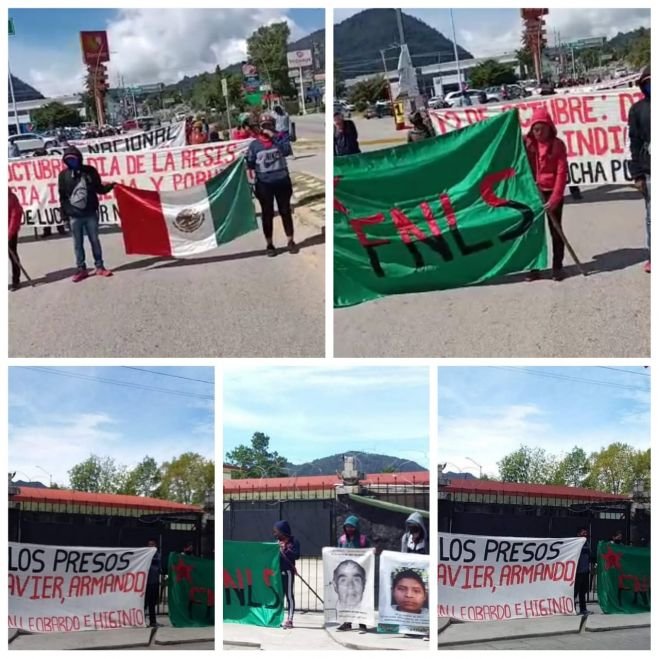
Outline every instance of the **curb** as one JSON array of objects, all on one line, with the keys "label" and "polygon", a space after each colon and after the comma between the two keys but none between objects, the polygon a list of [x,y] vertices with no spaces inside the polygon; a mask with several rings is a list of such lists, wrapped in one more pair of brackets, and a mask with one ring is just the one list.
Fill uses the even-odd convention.
[{"label": "curb", "polygon": [[499,641],[508,640],[512,641],[522,639],[548,637],[558,636],[579,635],[581,631],[563,631],[565,632],[543,633],[530,633],[502,638],[483,638],[453,642],[441,643],[438,638],[437,646],[439,649],[447,647],[460,646],[464,646],[481,643],[497,642]]},{"label": "curb", "polygon": [[648,624],[629,625],[609,627],[605,627],[596,629],[584,629],[582,633],[594,633],[614,631],[623,630],[635,629],[650,628],[652,624],[648,623]]},{"label": "curb", "polygon": [[365,145],[392,144],[401,144],[405,143],[405,138],[379,138],[381,139],[367,140],[360,140],[360,144]]},{"label": "curb", "polygon": [[326,627],[322,627],[326,633],[333,641],[342,646],[348,649],[360,651],[364,650],[369,651],[377,651],[381,650],[386,651],[392,651],[399,650],[399,648],[391,648],[385,647],[379,648],[375,648],[348,641],[339,640],[333,635],[329,631]]},{"label": "curb", "polygon": [[260,643],[254,643],[246,641],[227,641],[225,638],[223,641],[223,647],[227,645],[229,646],[242,647],[248,647],[258,649],[262,647]]}]

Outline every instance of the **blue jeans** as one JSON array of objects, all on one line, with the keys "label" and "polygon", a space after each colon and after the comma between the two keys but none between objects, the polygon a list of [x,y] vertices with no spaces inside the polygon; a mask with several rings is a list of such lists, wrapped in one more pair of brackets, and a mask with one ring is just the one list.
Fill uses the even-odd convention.
[{"label": "blue jeans", "polygon": [[645,196],[646,218],[645,217],[646,225],[647,244],[648,250],[648,261],[651,257],[651,177],[646,175],[646,192]]},{"label": "blue jeans", "polygon": [[99,219],[97,214],[81,217],[70,217],[71,232],[73,239],[76,265],[79,270],[86,269],[84,243],[84,234],[86,233],[90,242],[96,269],[104,268],[103,262],[102,251],[98,233]]}]

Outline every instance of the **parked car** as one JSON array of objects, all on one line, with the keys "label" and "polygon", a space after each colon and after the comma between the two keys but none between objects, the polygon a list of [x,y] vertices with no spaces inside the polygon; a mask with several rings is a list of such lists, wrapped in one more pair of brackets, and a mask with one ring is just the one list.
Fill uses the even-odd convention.
[{"label": "parked car", "polygon": [[[471,105],[479,105],[480,101],[479,100],[481,93],[485,93],[487,98],[487,102],[497,102],[500,100],[498,96],[488,94],[484,90],[470,89],[466,92],[471,100]],[[460,107],[465,105],[463,98],[464,92],[458,91],[447,93],[445,101],[450,107]]]},{"label": "parked car", "polygon": [[445,100],[443,96],[432,96],[428,101],[428,107],[431,109],[441,109],[446,107]]},{"label": "parked car", "polygon": [[16,144],[18,147],[21,154],[26,154],[38,150],[46,148],[46,141],[39,135],[35,133],[21,133],[23,134],[13,135],[8,138],[10,144]]},{"label": "parked car", "polygon": [[344,118],[350,118],[351,116],[351,112],[345,108],[345,106],[340,102],[335,100],[334,105],[334,113],[340,113],[342,114]]}]

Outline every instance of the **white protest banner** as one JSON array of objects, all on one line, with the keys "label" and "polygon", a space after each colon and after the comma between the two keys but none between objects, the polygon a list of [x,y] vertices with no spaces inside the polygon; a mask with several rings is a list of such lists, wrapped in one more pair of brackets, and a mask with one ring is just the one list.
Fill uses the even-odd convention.
[{"label": "white protest banner", "polygon": [[566,143],[568,159],[569,184],[582,186],[631,184],[628,166],[630,155],[628,133],[628,113],[633,103],[643,97],[640,92],[613,90],[606,90],[601,92],[544,97],[498,104],[488,104],[451,110],[435,110],[429,112],[435,131],[439,135],[470,125],[499,113],[518,108],[523,132],[528,132],[533,112],[537,107],[545,107],[555,123],[559,137]]},{"label": "white protest banner", "polygon": [[574,614],[574,586],[577,564],[585,538],[533,538],[482,536],[439,533],[438,568],[438,615],[466,621],[490,621]]},{"label": "white protest banner", "polygon": [[[141,189],[161,191],[177,191],[201,185],[224,169],[245,153],[250,140],[242,140],[181,147],[174,149],[159,149],[135,152],[87,155],[83,162],[97,168],[103,183],[116,182]],[[8,183],[18,197],[24,211],[21,225],[31,227],[55,226],[62,223],[58,192],[58,174],[66,167],[59,156],[45,157],[8,161]],[[116,224],[120,222],[114,193],[100,196],[100,224]]]},{"label": "white protest banner", "polygon": [[323,547],[322,553],[324,584],[324,610],[326,622],[350,622],[374,626],[375,558],[374,549],[341,548]]},{"label": "white protest banner", "polygon": [[408,633],[427,633],[429,625],[428,594],[430,560],[428,555],[383,551],[380,557],[379,588],[379,623],[399,625]]},{"label": "white protest banner", "polygon": [[[78,148],[83,153],[110,153],[181,147],[186,145],[185,121],[183,121],[145,131],[93,139],[77,140],[72,140],[67,143]],[[51,151],[53,153],[59,152],[63,153],[65,146],[61,146]]]},{"label": "white protest banner", "polygon": [[8,627],[39,633],[113,629],[144,626],[144,598],[149,568],[156,549],[151,547],[124,548],[68,547],[9,542],[9,574]]}]

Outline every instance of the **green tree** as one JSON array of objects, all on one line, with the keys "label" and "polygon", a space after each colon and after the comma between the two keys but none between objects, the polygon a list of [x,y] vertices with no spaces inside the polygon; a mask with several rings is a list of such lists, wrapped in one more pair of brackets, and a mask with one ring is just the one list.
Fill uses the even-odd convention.
[{"label": "green tree", "polygon": [[533,448],[523,445],[519,449],[505,456],[497,464],[502,482],[507,482],[541,484],[549,483],[553,481],[557,466],[555,457],[547,454],[543,448]]},{"label": "green tree", "polygon": [[345,94],[346,90],[344,79],[341,69],[340,63],[336,60],[334,60],[334,96],[336,99],[340,98]]},{"label": "green tree", "polygon": [[359,82],[350,89],[349,96],[349,100],[356,105],[363,105],[386,99],[388,94],[388,84],[384,76],[379,75],[373,78]]},{"label": "green tree", "polygon": [[74,490],[97,493],[116,493],[118,488],[119,472],[124,470],[118,467],[113,459],[108,457],[100,457],[92,454],[88,459],[74,466],[68,471],[70,486]]},{"label": "green tree", "polygon": [[587,455],[583,449],[575,446],[572,450],[559,461],[553,479],[553,484],[567,485],[577,487],[582,486],[590,470],[590,463]]},{"label": "green tree", "polygon": [[186,452],[169,462],[163,463],[161,467],[162,479],[158,492],[160,497],[173,501],[189,504],[203,504],[207,492],[214,488],[214,462],[194,452]]},{"label": "green tree", "polygon": [[514,70],[511,66],[499,63],[495,60],[486,60],[472,69],[469,74],[469,78],[472,85],[476,88],[484,88],[490,86],[515,83],[518,80]]},{"label": "green tree", "polygon": [[650,49],[651,43],[649,30],[644,30],[630,45],[627,57],[628,62],[636,69],[640,69],[649,64],[650,62]]},{"label": "green tree", "polygon": [[528,77],[534,66],[533,56],[531,52],[528,48],[522,48],[515,52],[519,65],[520,65],[521,77],[524,78]]},{"label": "green tree", "polygon": [[628,444],[615,442],[597,452],[592,453],[590,457],[591,470],[586,482],[586,486],[614,494],[627,494],[631,492],[635,479],[649,477],[650,469],[649,451],[645,452],[638,451]]},{"label": "green tree", "polygon": [[583,66],[586,71],[595,68],[599,66],[600,58],[600,51],[593,49],[585,49],[579,53],[579,60]]},{"label": "green tree", "polygon": [[146,455],[143,460],[131,470],[126,472],[120,477],[117,492],[123,494],[143,496],[152,496],[156,495],[162,478],[161,471],[155,459]]},{"label": "green tree", "polygon": [[234,478],[254,478],[287,476],[284,468],[288,461],[276,452],[269,451],[270,437],[261,432],[255,432],[251,439],[251,446],[241,445],[227,453],[227,461],[238,467],[239,471],[234,473]]},{"label": "green tree", "polygon": [[249,60],[256,66],[261,78],[271,83],[273,91],[283,95],[291,95],[292,89],[288,75],[287,54],[287,47],[290,31],[288,24],[284,21],[260,27],[247,39],[247,51]]},{"label": "green tree", "polygon": [[57,102],[52,102],[30,112],[31,117],[35,125],[37,130],[46,130],[68,126],[79,126],[82,120],[81,116],[76,108]]}]

